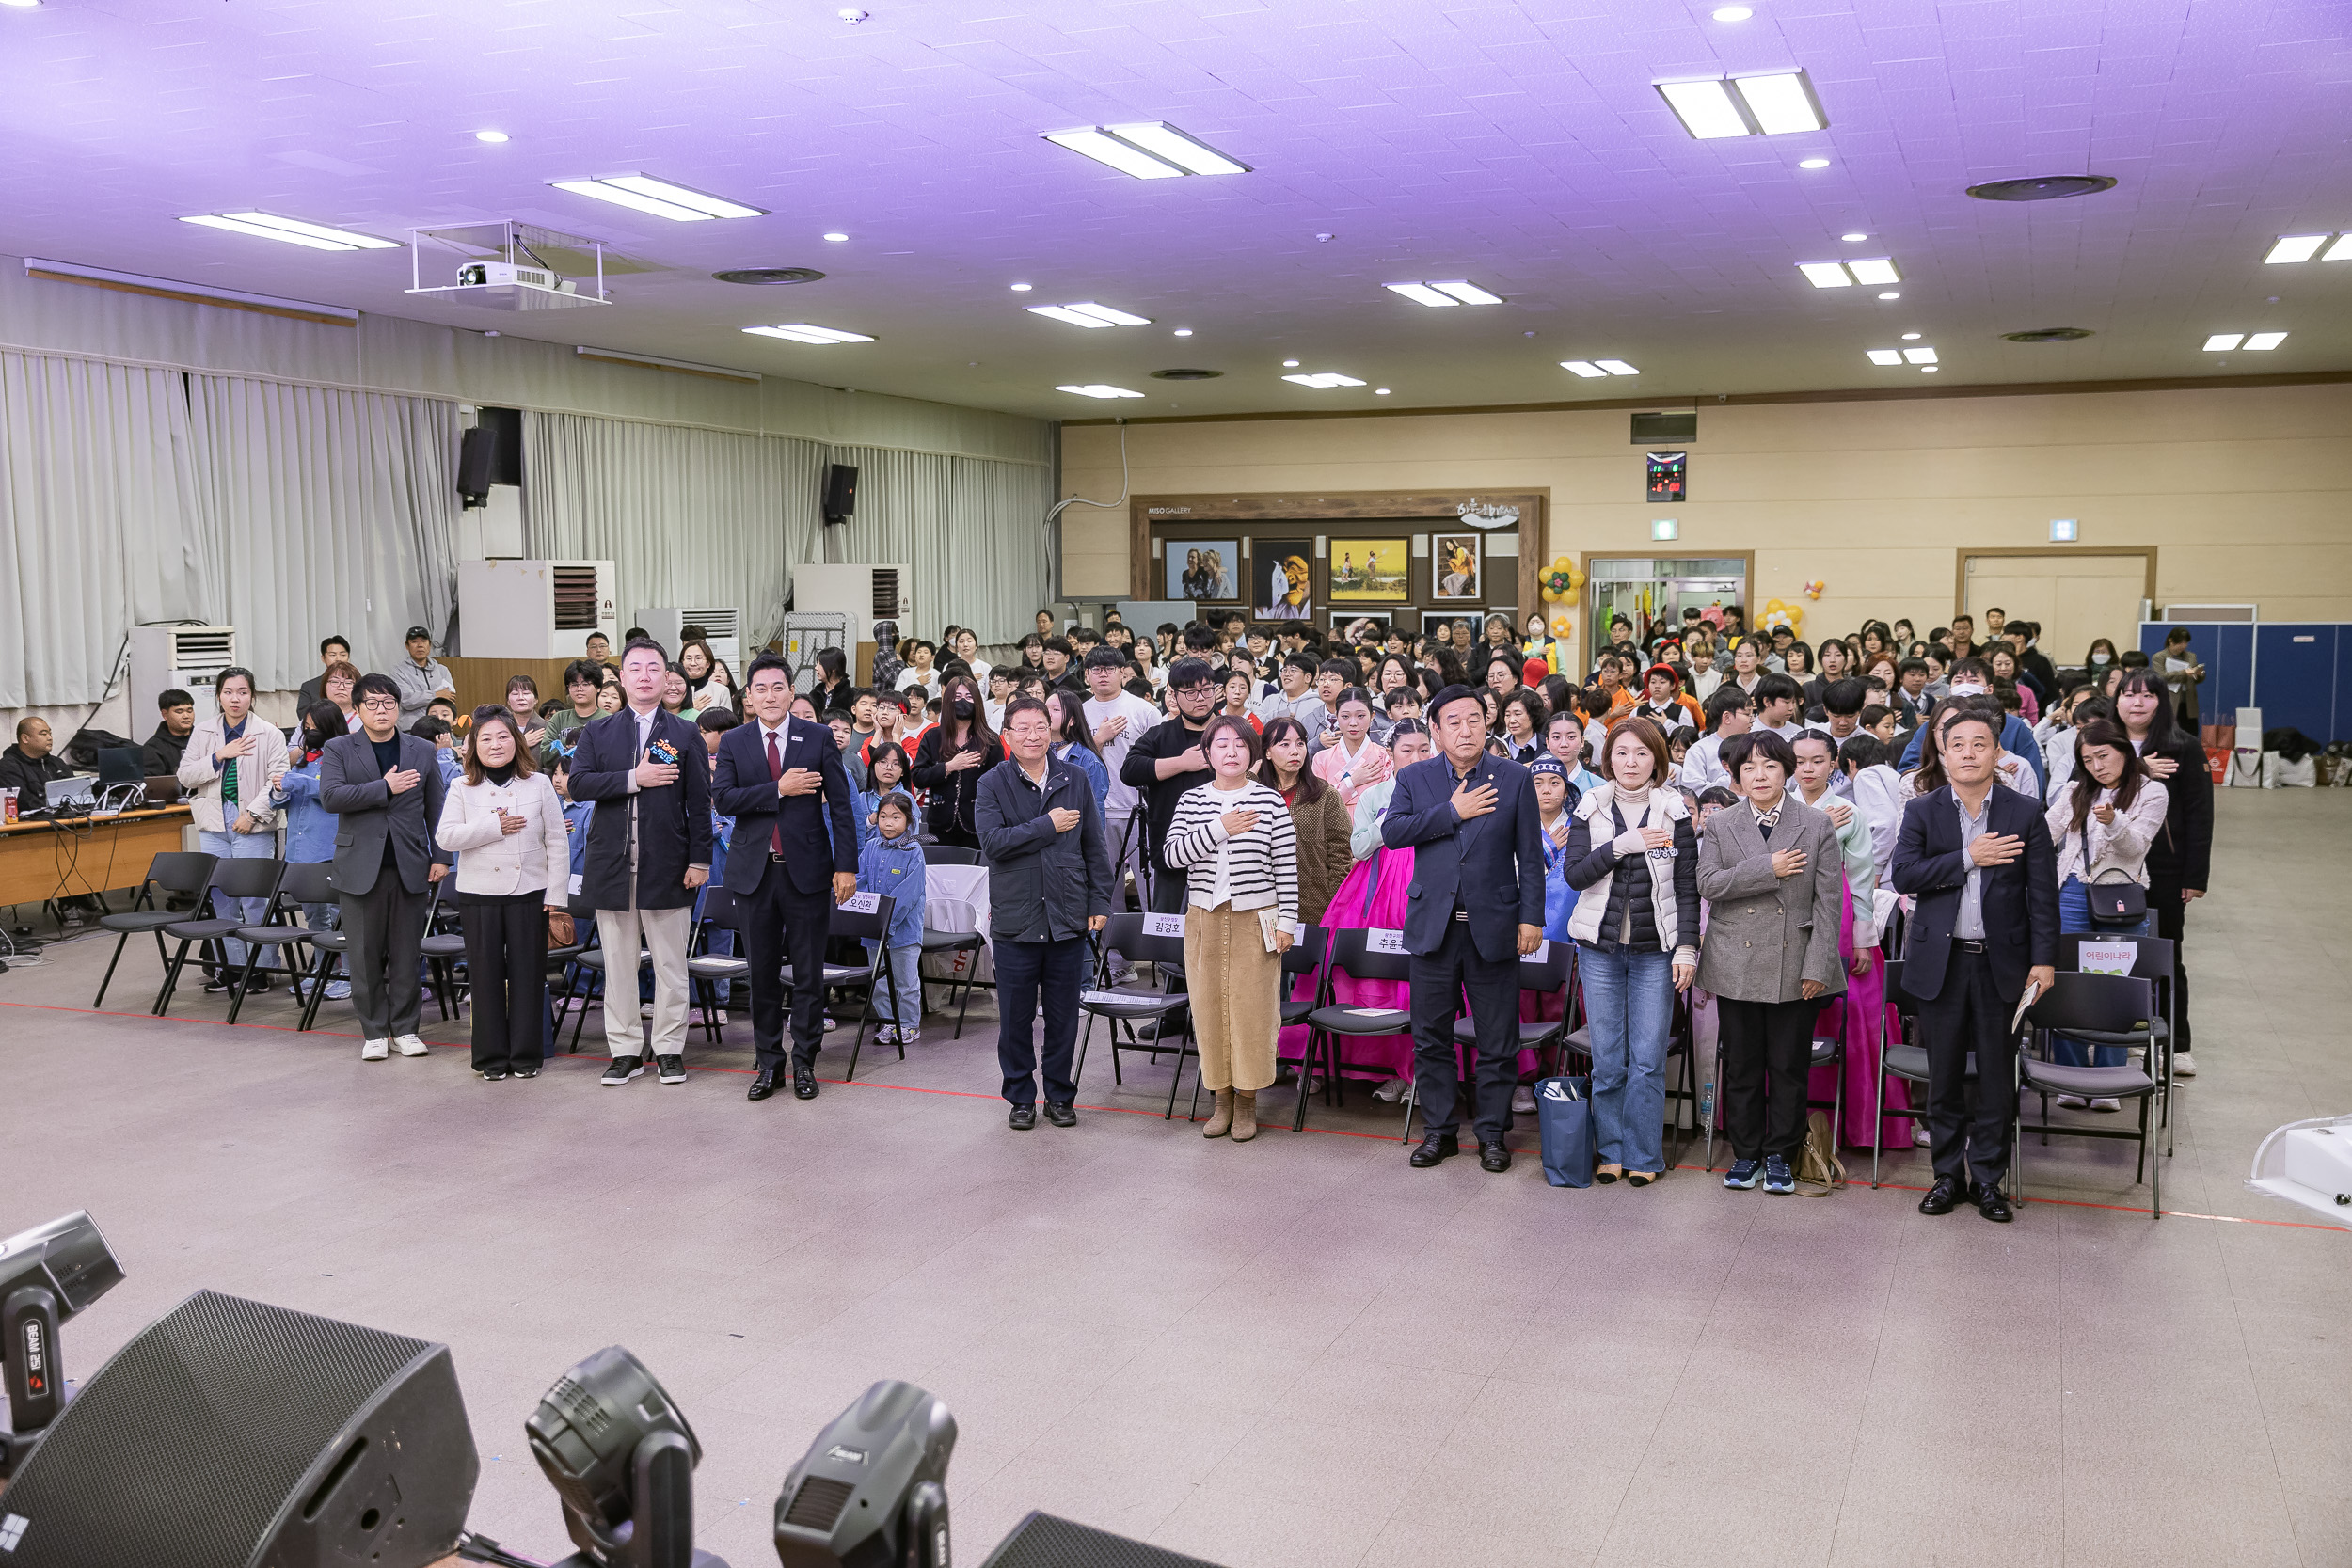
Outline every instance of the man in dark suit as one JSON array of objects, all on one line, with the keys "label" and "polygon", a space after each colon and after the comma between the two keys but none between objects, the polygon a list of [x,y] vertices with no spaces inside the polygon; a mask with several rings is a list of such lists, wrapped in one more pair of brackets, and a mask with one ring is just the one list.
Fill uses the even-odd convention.
[{"label": "man in dark suit", "polygon": [[[1922,1213],[1944,1214],[1963,1201],[1975,1202],[1985,1218],[2007,1223],[2012,1211],[1999,1185],[2008,1169],[2016,1101],[2016,1033],[2010,1025],[2029,985],[2051,989],[2059,925],[2054,847],[2037,801],[1994,782],[2000,742],[1991,716],[1971,710],[1947,720],[1939,739],[1939,756],[1947,784],[1907,802],[1891,863],[1892,886],[1916,899],[1906,940],[1904,989],[1917,998],[1930,1073],[1926,1111],[1936,1181],[1919,1206]],[[1973,1053],[1978,1088],[1973,1124],[1965,1115],[1966,1077]]]},{"label": "man in dark suit", "polygon": [[[596,801],[580,895],[596,910],[599,941],[608,954],[603,1022],[612,1060],[600,1083],[619,1086],[644,1071],[642,1051],[650,1049],[663,1084],[685,1083],[683,1053],[688,1005],[686,961],[692,904],[709,871],[713,836],[707,752],[697,726],[662,708],[660,698],[669,664],[660,645],[642,637],[625,648],[619,672],[627,705],[580,728],[569,772],[569,793],[576,800]],[[642,1042],[635,976],[641,939],[654,965],[653,1015],[649,1047]]]},{"label": "man in dark suit", "polygon": [[359,731],[328,738],[320,764],[320,803],[338,817],[332,880],[337,893],[353,998],[363,1032],[362,1060],[383,1060],[395,1043],[403,1055],[424,1055],[428,1049],[416,1033],[422,1011],[420,956],[427,889],[444,877],[453,860],[433,838],[444,803],[444,783],[432,742],[399,731],[400,689],[387,675],[368,674],[356,683],[354,696],[361,724]]},{"label": "man in dark suit", "polygon": [[813,1067],[822,1037],[823,961],[832,908],[855,893],[858,844],[846,769],[830,726],[793,718],[791,670],[780,656],[762,652],[748,668],[745,698],[754,721],[728,731],[721,739],[711,797],[718,812],[735,819],[723,883],[738,901],[747,943],[757,1071],[747,1097],[756,1102],[773,1094],[784,1061],[785,965],[788,963],[798,983],[791,988],[792,1037],[790,1059],[795,1095],[806,1101],[818,1093]]},{"label": "man in dark suit", "polygon": [[1534,952],[1543,939],[1545,877],[1538,808],[1526,768],[1486,752],[1486,728],[1482,700],[1468,687],[1448,687],[1432,701],[1427,711],[1441,753],[1399,772],[1381,832],[1387,847],[1416,849],[1405,929],[1415,1038],[1417,1091],[1428,1132],[1410,1163],[1423,1169],[1456,1152],[1457,1058],[1454,1034],[1456,998],[1467,989],[1477,1035],[1475,1123],[1482,1168],[1500,1172],[1511,1164],[1505,1142],[1518,1049],[1518,957]]}]

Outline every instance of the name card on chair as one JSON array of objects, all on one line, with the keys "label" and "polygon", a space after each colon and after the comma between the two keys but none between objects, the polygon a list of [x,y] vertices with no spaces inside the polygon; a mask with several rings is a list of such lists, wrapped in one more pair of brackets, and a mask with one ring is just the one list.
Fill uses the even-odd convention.
[{"label": "name card on chair", "polygon": [[2132,940],[2082,942],[2077,948],[2079,972],[2124,976],[2132,974],[2137,959],[2137,942]]},{"label": "name card on chair", "polygon": [[1145,913],[1142,918],[1142,932],[1150,937],[1182,940],[1185,933],[1185,917],[1181,913]]},{"label": "name card on chair", "polygon": [[1409,956],[1405,943],[1404,932],[1400,929],[1384,929],[1375,928],[1366,931],[1365,947],[1368,952],[1399,956]]},{"label": "name card on chair", "polygon": [[570,876],[568,886],[569,895],[574,898],[581,896],[584,879],[583,874],[575,873]]},{"label": "name card on chair", "polygon": [[880,895],[870,891],[854,893],[836,907],[849,911],[870,914],[878,911]]}]

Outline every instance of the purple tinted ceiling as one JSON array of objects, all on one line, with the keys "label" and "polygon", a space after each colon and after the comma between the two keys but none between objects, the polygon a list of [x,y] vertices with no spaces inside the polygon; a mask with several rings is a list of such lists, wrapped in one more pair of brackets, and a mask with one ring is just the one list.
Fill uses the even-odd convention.
[{"label": "purple tinted ceiling", "polygon": [[[0,249],[878,389],[1052,416],[1460,404],[1907,384],[1921,372],[1870,368],[1863,353],[1915,329],[1939,349],[1947,383],[2303,371],[2352,366],[2352,263],[2260,266],[2272,235],[2352,229],[2352,7],[2162,0],[1761,0],[1740,24],[1669,0],[1467,5],[1327,0],[890,5],[851,27],[824,2],[615,0],[52,0],[36,10],[0,9],[0,115],[14,150],[0,177]],[[407,253],[318,253],[174,223],[175,215],[247,207],[398,236],[406,227],[514,216],[600,237],[664,269],[620,280],[614,308],[516,318],[407,300]],[[1804,67],[1833,122],[1820,134],[1694,143],[1656,96],[1654,80]],[[1245,177],[1134,182],[1038,139],[1042,131],[1166,119],[1255,167]],[[761,219],[677,225],[548,189],[548,180],[642,170],[775,211]],[[1979,203],[1962,186],[2007,176],[2091,171],[2121,181],[2109,194],[2043,206]],[[1848,253],[1897,257],[1902,300],[1806,287],[1792,263]],[[1506,306],[1430,310],[1381,291],[1384,280],[1460,277],[1509,296]],[[1087,332],[1025,314],[1023,304],[1092,298],[1153,318],[1153,326]],[[741,325],[799,319],[876,334],[876,344],[820,349],[742,336]],[[755,291],[709,281],[720,268],[799,264],[831,273],[821,284]],[[2285,348],[2219,360],[2198,351],[2207,332],[2288,329]],[[1279,381],[1284,357],[1364,377],[1367,388],[1318,392]],[[1641,367],[1639,379],[1576,380],[1557,361],[1613,355]],[[1996,334],[2056,325],[2096,329],[2086,342],[2027,349]],[[1093,403],[1051,389],[1074,380],[1150,389],[1148,402]],[[1172,364],[1224,370],[1222,380],[1171,387],[1145,377]]]}]

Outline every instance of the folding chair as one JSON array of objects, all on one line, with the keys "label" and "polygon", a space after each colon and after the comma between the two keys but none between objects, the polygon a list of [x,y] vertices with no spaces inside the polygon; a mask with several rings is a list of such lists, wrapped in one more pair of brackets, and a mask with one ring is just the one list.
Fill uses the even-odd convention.
[{"label": "folding chair", "polygon": [[[896,902],[889,895],[861,894],[831,911],[830,936],[876,942],[868,960],[859,965],[825,965],[825,987],[864,992],[865,1006],[855,1034],[845,1081],[852,1081],[866,1028],[874,1023],[879,1037],[876,995],[889,996],[888,983],[892,974],[892,959],[886,940]],[[898,1060],[906,1059],[902,1037],[898,1043]],[[871,901],[871,909],[851,907]],[[785,975],[791,979],[789,965]]]},{"label": "folding chair", "polygon": [[[572,958],[572,980],[566,985],[564,1001],[566,1010],[576,999],[580,1007],[567,1054],[577,1053],[590,1004],[613,982],[612,956],[602,945],[602,932],[598,928]],[[568,900],[575,920],[595,919],[595,908],[578,896]],[[651,967],[651,951],[641,946],[630,974],[641,974]]]},{"label": "folding chair", "polygon": [[[1186,995],[1168,990],[1168,965],[1182,965],[1184,938],[1147,934],[1147,914],[1122,912],[1110,915],[1104,929],[1093,937],[1096,989],[1081,992],[1079,1004],[1087,1018],[1073,1075],[1073,1083],[1081,1081],[1095,1019],[1108,1020],[1115,1082],[1124,1084],[1119,1054],[1121,1051],[1149,1053],[1154,1061],[1161,1052],[1173,1052],[1177,1059],[1163,1120],[1172,1118],[1175,1096],[1182,1080],[1184,1056],[1199,1055],[1188,1018],[1183,1037],[1172,1046],[1165,1038],[1165,1028],[1151,1040],[1136,1039],[1133,1026],[1144,1021],[1164,1026],[1171,1016],[1189,1006]],[[1116,950],[1131,960],[1152,962],[1160,970],[1159,990],[1152,991],[1110,987],[1107,954]],[[1129,1037],[1122,1041],[1118,1031],[1126,1028]]]},{"label": "folding chair", "polygon": [[702,918],[697,924],[686,966],[691,996],[702,1016],[705,1043],[722,1044],[722,1027],[717,1019],[736,981],[748,981],[751,965],[741,954],[718,954],[707,951],[710,932],[715,929],[742,932],[740,904],[722,881],[707,882],[702,900]]},{"label": "folding chair", "polygon": [[[166,1016],[190,947],[200,943],[210,946],[230,936],[247,923],[238,916],[210,916],[197,919],[176,920],[165,926],[160,934],[177,939],[179,944],[172,956],[151,1011],[156,1017]],[[285,865],[279,859],[248,858],[216,861],[211,875],[210,890],[225,898],[273,900]],[[216,967],[225,974],[228,966],[224,952]]]},{"label": "folding chair", "polygon": [[[1924,1047],[1912,1040],[1920,1008],[1919,1001],[1904,989],[1905,962],[1895,958],[1885,964],[1883,983],[1885,999],[1895,1009],[1902,1035],[1891,1036],[1882,1014],[1880,1070],[1875,1081],[1874,1129],[1890,1117],[1917,1125],[1926,1121],[1925,1109],[1889,1110],[1885,1107],[1886,1082],[1890,1076],[1916,1088],[1923,1096],[1929,1082],[1929,1056]],[[1881,1186],[1879,1138],[1873,1137],[1871,1188]],[[1964,1067],[1964,1079],[1971,1084],[1978,1080],[1976,1054],[1969,1053]]]},{"label": "folding chair", "polygon": [[968,847],[945,845],[934,842],[925,842],[924,847],[926,864],[977,865],[984,863],[978,851]]},{"label": "folding chair", "polygon": [[160,963],[168,968],[169,961],[163,940],[164,928],[180,922],[187,911],[164,909],[156,894],[194,895],[198,911],[206,907],[208,891],[217,858],[210,854],[174,851],[155,854],[130,911],[103,914],[97,922],[102,928],[119,932],[119,942],[92,1006],[101,1006],[130,935],[148,932],[155,937]]},{"label": "folding chair", "polygon": [[2121,1035],[2076,1034],[2073,1037],[2088,1044],[2118,1046],[2140,1050],[2151,1065],[2148,1071],[2158,1083],[2158,1106],[2166,1134],[2166,1155],[2173,1153],[2169,1111],[2171,1099],[2178,1085],[2171,1071],[2175,1035],[2173,1020],[2175,945],[2170,940],[2153,937],[2110,937],[2095,933],[2066,933],[2060,936],[2058,968],[2063,972],[2080,972],[2080,948],[2086,942],[2117,942],[2136,944],[2135,961],[2128,972],[2131,976],[2151,981],[2156,988],[2158,1006],[2146,1030]]},{"label": "folding chair", "polygon": [[[1514,1016],[1518,1033],[1518,1049],[1541,1053],[1548,1047],[1561,1053],[1570,1023],[1571,1001],[1570,989],[1575,970],[1575,945],[1572,942],[1548,941],[1536,955],[1520,957],[1518,969],[1521,996],[1533,994],[1561,998],[1561,1017],[1554,1020],[1527,1020]],[[1477,1035],[1475,1017],[1467,1012],[1455,1020],[1453,1036],[1457,1051],[1476,1052]],[[1417,1081],[1406,1096],[1406,1142],[1417,1105]]]},{"label": "folding chair", "polygon": [[[2150,1160],[2151,1113],[2158,1089],[2157,1078],[2137,1067],[2080,1067],[2052,1063],[2031,1053],[2021,1053],[2019,1066],[2020,1102],[2015,1131],[2014,1198],[2022,1205],[2024,1132],[2040,1132],[2045,1145],[2050,1134],[2134,1141],[2137,1146],[2135,1184],[2148,1179],[2152,1187],[2151,1218],[2160,1218],[2160,1158]],[[2054,987],[2028,1008],[2026,1021],[2041,1051],[2046,1054],[2050,1035],[2061,1034],[2083,1039],[2150,1034],[2155,1012],[2153,982],[2144,978],[2058,971]],[[2136,1129],[2050,1122],[2047,1101],[2052,1094],[2137,1100],[2139,1113]],[[2030,1126],[2023,1121],[2023,1096],[2030,1092],[2042,1096],[2043,1107],[2042,1122]]]},{"label": "folding chair", "polygon": [[432,885],[426,911],[424,932],[421,941],[420,955],[428,967],[440,1017],[445,1022],[455,1016],[456,969],[466,957],[466,942],[461,929],[454,932],[437,930],[436,926],[443,912],[440,905],[444,890],[453,887],[450,876]]},{"label": "folding chair", "polygon": [[[1830,1109],[1833,1115],[1832,1132],[1833,1147],[1841,1134],[1844,1085],[1843,1064],[1845,1057],[1843,1037],[1818,1034],[1819,1012],[1844,1001],[1844,992],[1836,997],[1824,999],[1816,1014],[1817,1031],[1810,1036],[1806,1072],[1826,1066],[1835,1068],[1833,1098],[1827,1101],[1807,1097],[1806,1109]],[[1706,1169],[1711,1173],[1714,1134],[1714,1117],[1707,1117],[1706,1139]],[[1719,1040],[1718,1071],[1719,1094],[1722,1076]]]},{"label": "folding chair", "polygon": [[[1367,1008],[1337,1001],[1332,985],[1342,974],[1352,980],[1408,981],[1409,958],[1405,953],[1381,951],[1370,945],[1376,939],[1385,944],[1401,942],[1402,931],[1344,928],[1334,931],[1323,990],[1327,1001],[1307,1015],[1311,1029],[1293,1130],[1304,1131],[1308,1097],[1307,1086],[1319,1052],[1327,1102],[1337,1105],[1344,1101],[1341,1077],[1343,1070],[1376,1071],[1366,1064],[1343,1062],[1339,1057],[1336,1037],[1340,1033],[1368,1037],[1410,1037],[1412,1026],[1410,1008]],[[1411,1111],[1408,1100],[1406,1124],[1408,1139]]]},{"label": "folding chair", "polygon": [[[268,915],[262,925],[239,927],[231,935],[248,945],[247,959],[239,977],[227,1022],[235,1024],[254,974],[284,975],[291,987],[298,985],[310,972],[294,957],[294,948],[313,946],[317,933],[293,923],[293,915],[301,905],[334,902],[335,896],[331,883],[331,863],[287,863]],[[284,962],[272,966],[258,966],[259,954],[264,944],[280,948]],[[324,986],[323,978],[313,983]]]}]

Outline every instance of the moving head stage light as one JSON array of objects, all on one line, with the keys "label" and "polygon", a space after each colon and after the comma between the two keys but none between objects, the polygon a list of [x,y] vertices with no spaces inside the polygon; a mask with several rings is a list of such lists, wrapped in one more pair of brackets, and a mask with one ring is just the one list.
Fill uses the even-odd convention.
[{"label": "moving head stage light", "polygon": [[78,1212],[0,1241],[0,1355],[13,1431],[0,1434],[0,1478],[8,1477],[41,1432],[56,1419],[67,1400],[58,1345],[59,1325],[92,1304],[124,1277],[123,1272],[87,1212]]},{"label": "moving head stage light", "polygon": [[580,1550],[556,1568],[728,1568],[722,1558],[694,1549],[691,1473],[702,1454],[699,1443],[682,1412],[642,1362],[623,1347],[610,1346],[587,1357],[557,1380],[525,1425],[530,1448],[560,1496],[568,1532]]},{"label": "moving head stage light", "polygon": [[776,1504],[774,1539],[781,1568],[948,1568],[950,1554],[946,1474],[958,1432],[954,1418],[940,1400],[912,1384],[894,1380],[875,1383],[859,1401],[823,1431],[786,1480]]}]

